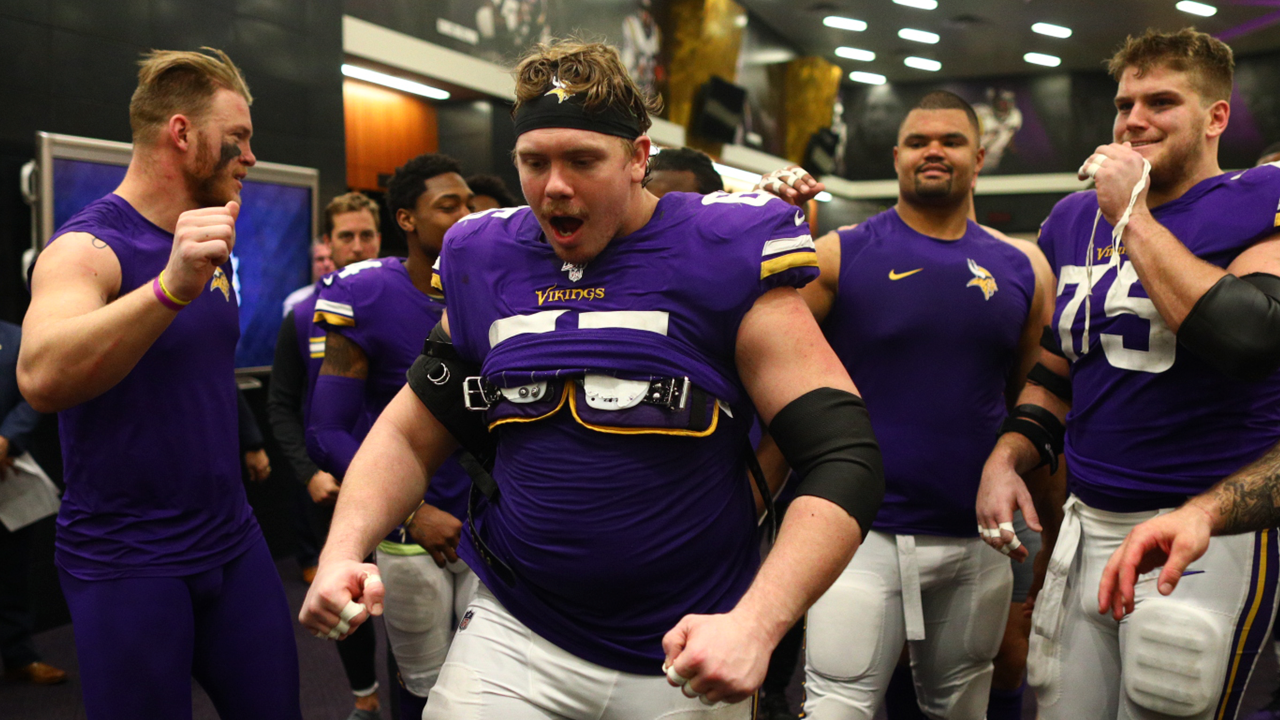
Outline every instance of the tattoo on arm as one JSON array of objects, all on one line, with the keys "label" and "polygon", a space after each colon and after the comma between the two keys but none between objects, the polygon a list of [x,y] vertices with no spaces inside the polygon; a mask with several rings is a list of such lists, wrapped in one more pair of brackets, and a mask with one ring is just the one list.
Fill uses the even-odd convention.
[{"label": "tattoo on arm", "polygon": [[1219,527],[1214,528],[1216,534],[1232,534],[1250,532],[1280,525],[1280,445],[1277,445],[1258,460],[1224,480],[1210,492],[1218,507]]},{"label": "tattoo on arm", "polygon": [[320,375],[330,375],[362,379],[366,379],[368,375],[368,360],[366,355],[360,347],[349,339],[337,332],[330,330],[326,334],[325,356],[320,371]]},{"label": "tattoo on arm", "polygon": [[93,237],[91,241],[91,246],[97,249],[107,249],[108,245],[104,241],[97,237]]}]

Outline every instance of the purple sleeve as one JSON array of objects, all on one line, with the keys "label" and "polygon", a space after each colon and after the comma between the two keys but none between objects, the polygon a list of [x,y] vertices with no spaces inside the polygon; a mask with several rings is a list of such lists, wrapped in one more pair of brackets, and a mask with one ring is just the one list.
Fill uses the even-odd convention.
[{"label": "purple sleeve", "polygon": [[356,433],[364,408],[365,381],[361,379],[330,375],[321,375],[317,380],[313,395],[306,436],[308,453],[318,467],[340,478],[344,475],[361,442]]},{"label": "purple sleeve", "polygon": [[765,214],[760,227],[768,233],[761,250],[760,271],[761,292],[765,292],[777,287],[803,287],[818,277],[819,272],[817,254],[808,223],[799,209],[779,203],[768,203],[763,209]]}]

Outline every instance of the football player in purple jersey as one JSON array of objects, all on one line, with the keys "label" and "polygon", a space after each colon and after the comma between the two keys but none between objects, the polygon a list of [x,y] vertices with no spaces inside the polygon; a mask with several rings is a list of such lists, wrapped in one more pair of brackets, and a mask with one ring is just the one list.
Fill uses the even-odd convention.
[{"label": "football player in purple jersey", "polygon": [[[1042,226],[1040,244],[1059,279],[1054,321],[1046,333],[1041,362],[1055,374],[1023,391],[1019,424],[1003,434],[985,469],[976,513],[986,541],[999,548],[1011,540],[1007,525],[1016,506],[1031,518],[1026,486],[1019,476],[1063,448],[1068,472],[1068,496],[1046,579],[1033,613],[1028,669],[1042,718],[1233,718],[1276,609],[1277,542],[1273,528],[1214,540],[1174,587],[1168,576],[1144,578],[1102,598],[1104,567],[1134,526],[1179,506],[1264,455],[1280,438],[1280,238],[1275,228],[1280,195],[1280,168],[1270,165],[1223,174],[1217,160],[1219,140],[1229,123],[1234,61],[1229,46],[1205,34],[1188,29],[1129,38],[1109,63],[1118,84],[1113,143],[1099,147],[1079,171],[1096,182],[1096,190],[1072,194],[1058,204]],[[1178,515],[1194,518],[1195,506]]]},{"label": "football player in purple jersey", "polygon": [[57,230],[36,263],[18,370],[20,388],[37,411],[58,411],[67,486],[59,516],[55,558],[74,626],[86,714],[90,719],[191,717],[191,678],[196,677],[223,718],[301,719],[297,655],[285,592],[240,480],[234,355],[239,333],[238,304],[230,274],[242,179],[256,161],[251,148],[250,92],[240,72],[223,52],[153,51],[143,58],[130,110],[134,150],[125,178],[114,192],[86,206]]},{"label": "football player in purple jersey", "polygon": [[[1052,307],[1052,272],[1035,245],[992,233],[972,221],[971,189],[983,160],[977,116],[962,98],[941,90],[925,96],[903,121],[894,154],[901,192],[895,207],[860,224],[817,240],[821,277],[801,291],[835,350],[866,397],[885,460],[887,493],[875,526],[849,567],[807,615],[806,717],[872,719],[882,703],[904,641],[908,641],[919,705],[933,718],[1021,717],[1021,667],[1016,671],[1011,702],[988,708],[993,662],[1008,623],[1012,583],[1009,561],[984,544],[965,513],[975,504],[983,464],[1038,355],[1040,333]],[[803,201],[818,186],[798,169],[773,175],[800,193],[792,200]],[[947,356],[947,372],[939,373],[930,359]]]},{"label": "football player in purple jersey", "polygon": [[[769,196],[671,193],[659,200],[642,188],[649,151],[649,104],[626,74],[614,49],[598,44],[563,42],[537,48],[517,69],[516,162],[530,207],[488,211],[464,218],[447,235],[437,274],[449,309],[401,391],[381,415],[348,470],[331,534],[301,618],[308,629],[328,633],[381,612],[383,588],[374,567],[360,562],[370,548],[417,504],[430,474],[462,441],[492,463],[491,489],[474,501],[458,552],[484,581],[462,622],[425,711],[424,718],[651,718],[672,712],[688,718],[747,718],[774,644],[845,566],[877,510],[884,479],[864,406],[795,289],[816,275],[812,241],[795,209]],[[751,408],[757,409],[802,480],[769,560],[757,569],[755,509],[746,471]],[[470,429],[496,429],[492,453]]]}]

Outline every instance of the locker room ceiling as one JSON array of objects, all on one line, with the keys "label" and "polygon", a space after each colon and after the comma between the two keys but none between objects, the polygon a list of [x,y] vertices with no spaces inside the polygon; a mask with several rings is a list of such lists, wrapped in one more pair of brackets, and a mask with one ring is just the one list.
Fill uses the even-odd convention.
[{"label": "locker room ceiling", "polygon": [[[844,68],[846,81],[851,70],[883,74],[891,83],[968,77],[1029,74],[1067,70],[1098,70],[1128,34],[1142,33],[1148,26],[1167,31],[1189,26],[1225,39],[1238,56],[1280,50],[1280,0],[1204,0],[1218,9],[1212,17],[1201,17],[1175,9],[1176,0],[937,0],[936,10],[917,9],[888,0],[738,0],[761,21],[808,54],[823,56]],[[823,26],[824,17],[835,15],[865,21],[867,30],[856,32]],[[898,37],[901,28],[924,30],[941,36],[937,44],[923,44]],[[833,53],[839,45],[872,51],[876,57],[867,63],[838,57]],[[1032,32],[1033,23],[1051,23],[1072,29],[1070,38],[1061,39]],[[1061,57],[1061,65],[1057,69],[1029,64],[1022,56],[1030,51]],[[938,72],[914,69],[902,63],[908,55],[941,62]]]}]

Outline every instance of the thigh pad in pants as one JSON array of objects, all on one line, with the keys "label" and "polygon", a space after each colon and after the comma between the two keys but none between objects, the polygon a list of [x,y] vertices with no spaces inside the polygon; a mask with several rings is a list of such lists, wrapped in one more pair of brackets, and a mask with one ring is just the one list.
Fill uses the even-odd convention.
[{"label": "thigh pad in pants", "polygon": [[1130,701],[1143,708],[1174,717],[1186,717],[1204,713],[1218,698],[1222,688],[1227,662],[1230,630],[1210,612],[1172,599],[1153,598],[1138,605],[1127,621],[1127,635],[1122,670],[1124,692]]},{"label": "thigh pad in pants", "polygon": [[865,572],[845,572],[809,610],[806,632],[806,645],[809,664],[814,670],[834,680],[852,680],[864,676],[874,668],[879,654],[888,651],[899,652],[899,648],[887,649],[883,637],[887,589],[883,579],[877,575]]}]

